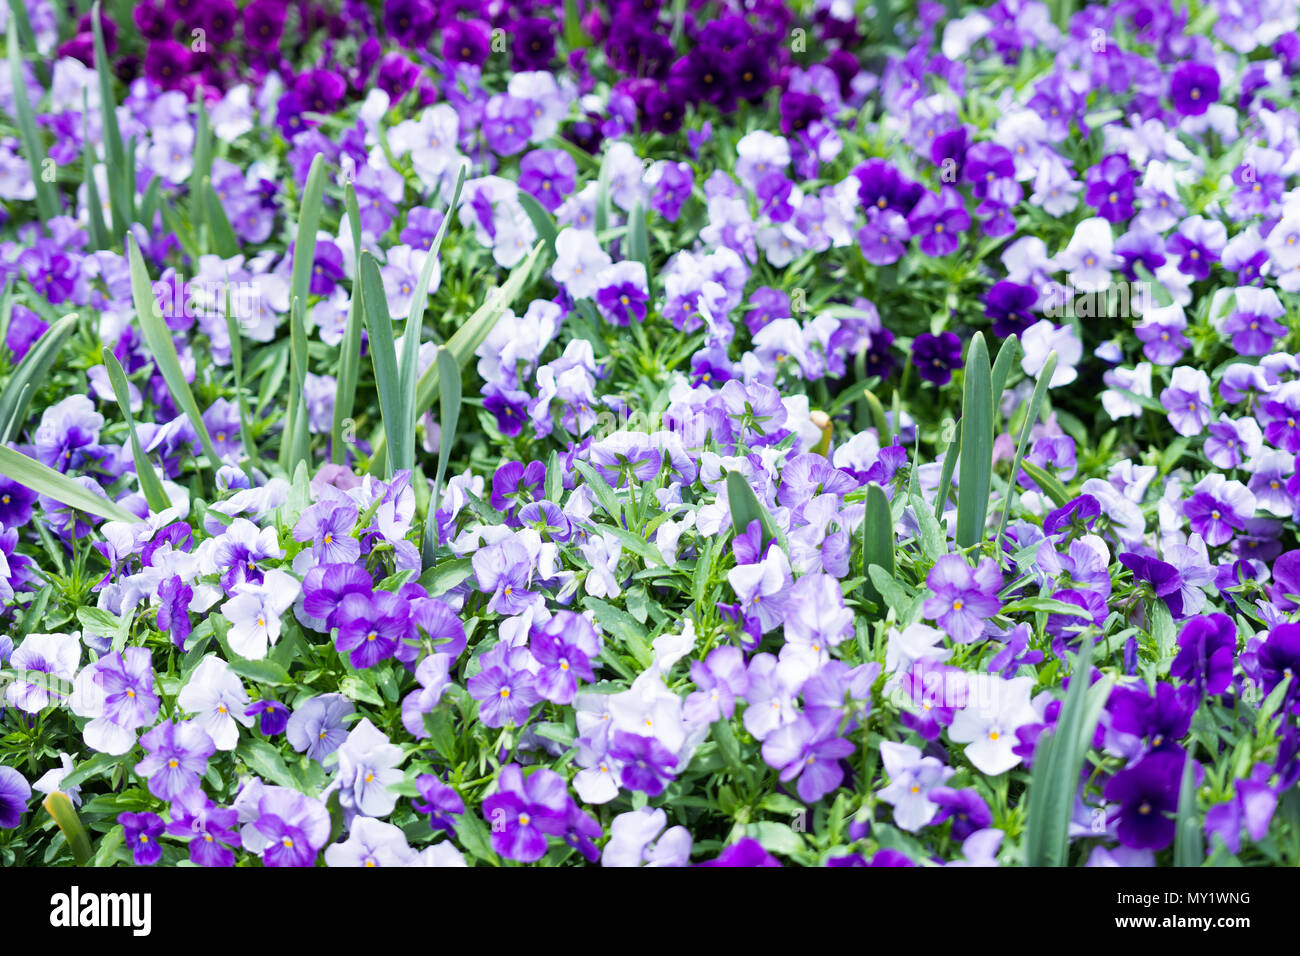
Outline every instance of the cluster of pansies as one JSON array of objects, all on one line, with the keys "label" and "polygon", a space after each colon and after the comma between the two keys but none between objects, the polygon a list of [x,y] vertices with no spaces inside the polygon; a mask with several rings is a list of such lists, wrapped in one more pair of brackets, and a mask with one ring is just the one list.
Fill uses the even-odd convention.
[{"label": "cluster of pansies", "polygon": [[877,3],[872,20],[821,0],[476,4],[168,0],[75,19],[41,1],[1,18],[14,62],[0,89],[0,864],[810,866],[1294,864],[1300,816],[1300,354],[1294,319],[1300,298],[1300,11],[1283,2],[1089,5],[1058,22],[1043,2],[1008,0],[982,8]]}]

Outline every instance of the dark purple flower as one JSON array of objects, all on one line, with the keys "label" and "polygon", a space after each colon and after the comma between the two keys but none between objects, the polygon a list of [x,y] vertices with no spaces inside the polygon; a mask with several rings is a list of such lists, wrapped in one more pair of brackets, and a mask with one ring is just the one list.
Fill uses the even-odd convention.
[{"label": "dark purple flower", "polygon": [[1005,339],[1013,334],[1019,336],[1040,318],[1032,311],[1038,300],[1038,292],[1034,287],[1003,280],[996,283],[987,293],[985,301],[985,315],[992,320],[994,334]]},{"label": "dark purple flower", "polygon": [[561,610],[539,627],[535,627],[530,634],[529,647],[534,657],[541,666],[536,675],[536,688],[542,698],[561,705],[571,705],[576,694],[578,678],[590,682],[596,680],[590,661],[600,650],[600,640],[593,626],[585,617],[568,610]]},{"label": "dark purple flower", "polygon": [[235,855],[230,848],[241,846],[241,838],[234,828],[238,821],[238,811],[218,806],[200,792],[185,800],[174,802],[171,809],[171,821],[165,829],[169,835],[189,839],[191,861],[200,866],[216,868],[234,867]]},{"label": "dark purple flower", "polygon": [[1180,651],[1172,663],[1170,671],[1171,676],[1190,682],[1203,694],[1220,695],[1231,685],[1236,645],[1236,627],[1231,618],[1221,612],[1189,619],[1179,633],[1178,640]]},{"label": "dark purple flower", "polygon": [[1084,201],[1095,208],[1100,216],[1111,222],[1118,222],[1130,218],[1134,211],[1133,201],[1138,172],[1131,167],[1126,153],[1111,153],[1087,172]]},{"label": "dark purple flower", "polygon": [[159,587],[158,593],[160,602],[158,608],[156,622],[159,630],[170,635],[177,649],[183,651],[186,640],[193,630],[189,615],[189,606],[194,594],[193,589],[184,583],[180,576],[174,575],[164,580]]},{"label": "dark purple flower", "polygon": [[0,766],[0,829],[12,829],[18,826],[30,800],[32,791],[30,785],[20,772],[9,766]]},{"label": "dark purple flower", "polygon": [[135,863],[142,866],[153,865],[161,859],[162,850],[157,838],[164,832],[164,822],[157,814],[150,812],[123,812],[118,815],[117,822],[123,826],[125,844],[131,848]]},{"label": "dark purple flower", "polygon": [[961,340],[952,332],[945,331],[937,335],[921,332],[913,342],[912,358],[919,375],[927,381],[939,386],[947,384],[951,379],[953,370],[963,367]]},{"label": "dark purple flower", "polygon": [[368,668],[394,655],[411,630],[409,603],[397,594],[379,590],[369,595],[354,592],[343,596],[336,618],[337,633],[336,646],[340,653],[349,652],[350,664],[359,669]]},{"label": "dark purple flower", "polygon": [[304,612],[311,617],[325,621],[326,631],[337,626],[337,619],[344,599],[351,594],[370,595],[374,582],[365,569],[354,564],[338,564],[334,565],[317,565],[308,571],[303,580]]},{"label": "dark purple flower", "polygon": [[285,731],[290,715],[289,708],[282,703],[273,699],[266,698],[253,703],[246,708],[245,715],[250,717],[260,714],[259,730],[265,736],[274,736]]},{"label": "dark purple flower", "polygon": [[424,802],[413,801],[413,806],[421,813],[429,814],[431,828],[444,831],[454,836],[457,822],[455,818],[465,813],[464,801],[456,791],[432,774],[421,774],[416,781],[417,788]]},{"label": "dark purple flower", "polygon": [[534,862],[546,854],[548,844],[547,836],[563,834],[567,827],[570,800],[563,778],[553,770],[541,767],[525,778],[521,768],[516,764],[509,764],[499,772],[496,792],[484,800],[482,806],[484,816],[490,826],[492,848],[501,856],[524,863]]},{"label": "dark purple flower", "polygon": [[1175,822],[1171,816],[1177,811],[1179,787],[1186,755],[1181,751],[1156,751],[1146,755],[1137,763],[1114,775],[1106,785],[1104,793],[1107,801],[1118,805],[1110,818],[1118,821],[1117,834],[1122,845],[1135,849],[1163,850],[1172,842],[1175,834]]},{"label": "dark purple flower", "polygon": [[963,840],[976,831],[992,825],[993,817],[988,805],[975,789],[969,788],[959,790],[944,786],[937,786],[929,789],[926,794],[927,799],[941,807],[937,815],[929,822],[933,827],[947,820],[952,819],[951,833],[954,839]]},{"label": "dark purple flower", "polygon": [[621,774],[623,785],[629,789],[644,792],[651,797],[658,796],[673,779],[672,772],[678,762],[678,758],[656,738],[648,737],[619,730],[614,733],[609,752],[611,756],[622,764]]},{"label": "dark purple flower", "polygon": [[1210,64],[1192,61],[1183,63],[1173,72],[1170,82],[1170,97],[1177,111],[1186,116],[1199,116],[1204,114],[1210,106],[1218,101],[1220,93],[1220,82],[1217,70]]},{"label": "dark purple flower", "polygon": [[702,862],[698,866],[723,867],[778,867],[782,865],[778,860],[766,851],[758,841],[750,837],[745,837],[736,843],[728,847],[715,859]]}]

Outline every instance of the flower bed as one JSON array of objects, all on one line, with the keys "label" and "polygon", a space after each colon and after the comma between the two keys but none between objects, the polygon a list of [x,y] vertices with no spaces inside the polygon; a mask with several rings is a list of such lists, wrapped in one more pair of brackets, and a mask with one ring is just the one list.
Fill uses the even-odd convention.
[{"label": "flower bed", "polygon": [[1295,865],[1300,831],[1300,541],[1300,362],[1294,316],[1300,293],[1298,14],[1292,5],[1133,1],[1081,9],[1007,0],[986,8],[808,2],[480,4],[174,1],[90,10],[14,3],[3,20],[10,62],[1,82],[0,614],[0,865],[392,866],[541,865]]}]

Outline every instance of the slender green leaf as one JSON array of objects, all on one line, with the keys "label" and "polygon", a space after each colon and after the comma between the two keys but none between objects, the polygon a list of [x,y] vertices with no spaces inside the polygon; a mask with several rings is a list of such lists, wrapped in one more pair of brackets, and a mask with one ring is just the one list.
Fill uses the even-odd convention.
[{"label": "slender green leaf", "polygon": [[646,273],[647,283],[651,280],[649,241],[646,213],[641,201],[637,200],[634,205],[630,215],[627,245],[627,258],[642,263]]},{"label": "slender green leaf", "polygon": [[153,464],[145,453],[136,433],[134,417],[131,411],[129,389],[125,373],[109,346],[103,346],[102,351],[104,362],[113,391],[128,427],[134,462],[141,489],[150,508],[156,513],[166,510],[171,504]]},{"label": "slender green leaf", "polygon": [[240,245],[220,200],[210,181],[205,179],[201,191],[204,201],[204,210],[211,240],[211,248],[221,259],[228,259],[238,254]]},{"label": "slender green leaf", "polygon": [[1205,850],[1196,800],[1196,764],[1189,754],[1185,760],[1180,786],[1174,844],[1174,866],[1179,867],[1199,867],[1205,862]]},{"label": "slender green leaf", "polygon": [[[414,469],[417,389],[418,371],[418,356],[423,327],[423,318],[428,306],[429,290],[436,274],[441,278],[440,248],[447,230],[456,213],[468,166],[462,163],[455,186],[451,202],[433,242],[425,257],[417,283],[402,340],[402,351],[398,359],[398,400],[396,425],[403,433],[402,447],[408,456],[400,459],[395,453],[392,464],[394,471]],[[386,435],[390,430],[390,421],[385,413],[384,425]]]},{"label": "slender green leaf", "polygon": [[[290,291],[291,317],[291,347],[295,388],[288,398],[284,438],[281,443],[279,462],[286,471],[292,472],[296,457],[302,450],[299,438],[300,420],[306,417],[306,400],[302,385],[305,379],[307,361],[305,327],[299,333],[299,326],[305,326],[305,312],[314,262],[316,238],[321,212],[325,175],[324,156],[319,152],[312,160],[300,204],[294,244]],[[300,303],[297,311],[292,307],[295,302]],[[359,244],[360,236],[354,238]]]},{"label": "slender green leaf", "polygon": [[129,227],[129,202],[127,191],[135,192],[134,178],[128,179],[128,167],[117,117],[110,60],[106,51],[101,22],[100,3],[96,0],[91,9],[92,28],[96,70],[100,95],[101,137],[105,147],[105,162],[112,220],[111,237],[119,243]]},{"label": "slender green leaf", "polygon": [[[439,348],[435,363],[440,366],[440,435],[438,461],[432,498],[429,507],[429,515],[426,521],[426,547],[431,539],[436,547],[438,543],[436,513],[440,500],[447,465],[457,428],[462,400],[462,386],[460,369],[454,357],[446,348]],[[425,564],[431,564],[432,560],[426,560]],[[433,529],[431,538],[428,529]]]},{"label": "slender green leaf", "polygon": [[883,408],[878,398],[870,391],[865,391],[862,396],[869,409],[872,422],[877,431],[878,442],[882,446],[888,445],[891,435],[891,429]]},{"label": "slender green leaf", "polygon": [[961,453],[961,445],[962,431],[958,424],[954,437],[949,443],[942,463],[940,480],[937,488],[935,504],[933,512],[936,519],[941,519],[944,513],[956,465]]},{"label": "slender green leaf", "polygon": [[556,223],[550,214],[540,203],[537,199],[527,192],[520,190],[517,197],[533,225],[539,238],[543,241],[547,256],[555,256],[555,241],[558,235]]},{"label": "slender green leaf", "polygon": [[1039,466],[1027,460],[1022,460],[1019,469],[1025,471],[1052,501],[1058,507],[1063,507],[1069,500],[1069,493],[1058,479]]},{"label": "slender green leaf", "polygon": [[602,158],[598,178],[598,184],[594,217],[594,231],[598,236],[608,230],[612,209],[610,190],[610,181],[612,177],[612,170],[611,153],[607,150]]},{"label": "slender green leaf", "polygon": [[868,485],[863,526],[863,540],[864,596],[879,604],[881,596],[878,590],[871,581],[869,569],[873,566],[878,567],[892,578],[895,573],[895,548],[894,525],[890,504],[881,486],[873,482]]},{"label": "slender green leaf", "polygon": [[759,501],[748,481],[737,471],[729,471],[726,476],[728,503],[733,521],[734,532],[738,536],[745,534],[753,520],[759,521],[761,530],[761,547],[765,548],[769,542],[777,538],[777,530],[771,516]]},{"label": "slender green leaf", "polygon": [[61,790],[49,794],[43,802],[44,807],[63,833],[78,867],[88,865],[93,855],[88,837],[79,817],[68,796]]},{"label": "slender green leaf", "polygon": [[392,322],[377,260],[368,252],[363,252],[361,258],[361,284],[366,328],[369,335],[369,352],[374,367],[384,434],[384,438],[391,447],[390,459],[395,465],[387,469],[386,477],[391,477],[395,469],[403,467],[403,463],[413,461],[413,449],[406,444],[414,440],[399,426],[402,412],[396,351],[392,329]]},{"label": "slender green leaf", "polygon": [[164,379],[175,405],[187,414],[212,468],[218,468],[221,462],[180,364],[171,333],[153,296],[149,275],[143,260],[138,243],[133,235],[128,235],[128,253],[133,300],[144,338]]},{"label": "slender green leaf", "polygon": [[983,539],[991,487],[993,439],[993,402],[989,359],[982,332],[976,334],[968,351],[965,369],[965,388],[961,421],[962,439],[956,534],[956,542],[959,548],[971,547]]},{"label": "slender green leaf", "polygon": [[360,284],[360,216],[353,184],[349,180],[344,189],[344,204],[354,246],[354,268],[348,313],[340,351],[336,380],[337,387],[332,434],[331,460],[340,465],[346,461],[346,431],[351,420],[357,384],[359,379],[362,308]]},{"label": "slender green leaf", "polygon": [[1002,342],[992,369],[992,395],[995,412],[999,408],[1005,385],[1011,369],[1020,352],[1018,337],[1014,334]]},{"label": "slender green leaf", "polygon": [[1090,687],[1092,641],[1085,640],[1072,668],[1072,679],[1054,732],[1038,744],[1028,791],[1025,844],[1026,864],[1032,866],[1064,866],[1068,853],[1068,831],[1080,782],[1080,773],[1102,710],[1115,679],[1107,674]]},{"label": "slender green leaf", "polygon": [[7,37],[7,45],[15,118],[23,153],[27,156],[34,185],[37,211],[41,219],[47,221],[60,215],[61,209],[54,183],[46,179],[46,153],[37,129],[33,112],[28,96],[27,83],[21,67],[22,62],[18,46],[18,31],[10,30]]},{"label": "slender green leaf", "polygon": [[135,523],[140,519],[110,499],[100,497],[69,477],[27,456],[4,445],[0,445],[0,474],[72,508],[107,519]]},{"label": "slender green leaf", "polygon": [[75,312],[63,317],[47,329],[20,362],[0,396],[0,443],[7,443],[16,439],[25,420],[27,409],[36,390],[44,380],[66,342],[77,326],[78,317]]},{"label": "slender green leaf", "polygon": [[[244,386],[241,330],[232,310],[231,297],[226,295],[225,317],[235,379],[237,404],[240,412],[240,434],[245,458],[253,468],[258,468],[258,459],[256,445],[251,432],[251,418]],[[227,274],[227,286],[229,289],[229,278]]]},{"label": "slender green leaf", "polygon": [[1050,382],[1057,364],[1057,353],[1053,350],[1048,356],[1040,373],[1030,400],[1013,461],[1003,513],[997,533],[997,540],[1000,542],[1008,524],[1019,473],[1030,433],[1037,419]]},{"label": "slender green leaf", "polygon": [[[444,345],[456,359],[459,367],[464,368],[479,346],[505,311],[513,305],[542,250],[542,243],[538,242],[526,258],[516,265],[503,285],[489,294],[487,300],[457,331]],[[417,383],[415,414],[417,418],[431,407],[438,393],[439,373],[436,361],[426,370]],[[370,469],[374,474],[384,467],[388,450],[387,435],[381,435],[375,440]],[[366,286],[363,281],[363,299]]]}]

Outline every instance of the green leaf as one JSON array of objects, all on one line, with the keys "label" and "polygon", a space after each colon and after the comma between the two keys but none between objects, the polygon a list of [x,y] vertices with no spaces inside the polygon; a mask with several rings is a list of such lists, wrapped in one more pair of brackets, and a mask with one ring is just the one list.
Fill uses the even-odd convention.
[{"label": "green leaf", "polygon": [[178,355],[169,329],[153,296],[149,276],[134,235],[128,235],[128,252],[133,299],[138,319],[147,345],[164,379],[175,405],[187,414],[212,468],[216,469],[221,463],[199,409],[181,368]]},{"label": "green leaf", "polygon": [[439,451],[433,491],[426,520],[425,541],[426,553],[424,559],[426,565],[433,564],[431,548],[438,546],[436,512],[440,501],[447,464],[457,431],[462,398],[462,387],[460,370],[452,354],[445,348],[439,347],[435,363],[440,366],[440,422]]},{"label": "green leaf", "polygon": [[1068,830],[1080,781],[1080,773],[1102,710],[1114,681],[1113,676],[1105,675],[1095,684],[1089,686],[1093,645],[1086,639],[1072,669],[1072,680],[1060,713],[1056,730],[1038,744],[1028,791],[1026,816],[1025,863],[1030,866],[1064,866],[1068,853]]},{"label": "green leaf", "polygon": [[257,468],[258,460],[256,444],[252,436],[250,412],[244,388],[242,335],[240,327],[233,314],[231,301],[231,297],[226,295],[225,318],[229,341],[236,388],[236,399],[240,414],[240,432],[244,455],[252,468]]},{"label": "green leaf", "polygon": [[16,440],[23,424],[32,398],[53,365],[65,343],[76,328],[78,320],[77,313],[71,313],[58,320],[47,329],[19,363],[0,397],[0,444]]},{"label": "green leaf", "polygon": [[869,569],[874,566],[879,568],[892,579],[895,573],[895,546],[894,525],[890,504],[882,488],[873,482],[868,485],[863,526],[863,566],[868,576],[863,586],[864,594],[869,600],[879,603],[882,595],[872,582]]},{"label": "green leaf", "polygon": [[362,313],[361,272],[360,265],[361,243],[354,238],[360,236],[360,217],[353,183],[348,181],[344,190],[344,204],[354,246],[354,262],[353,279],[344,336],[341,342],[336,381],[337,387],[332,434],[331,460],[338,465],[346,461],[346,431],[351,419],[359,377]]},{"label": "green leaf", "polygon": [[991,485],[993,438],[993,402],[989,358],[982,333],[976,333],[967,354],[965,370],[965,389],[961,419],[962,445],[956,531],[956,542],[959,548],[970,548],[983,540]]},{"label": "green leaf", "polygon": [[[304,385],[307,368],[305,313],[314,261],[317,232],[320,218],[325,178],[324,155],[319,152],[312,160],[300,204],[294,245],[290,292],[291,362],[294,376],[293,387],[287,401],[284,437],[281,442],[279,462],[286,472],[293,472],[295,463],[304,460],[307,412]],[[359,245],[360,237],[353,237]]]},{"label": "green leaf", "polygon": [[[542,248],[539,241],[524,260],[517,264],[504,284],[489,295],[487,300],[457,331],[443,346],[455,357],[459,367],[463,369],[500,318],[513,304],[528,278]],[[430,408],[438,393],[439,375],[438,366],[435,361],[417,382],[415,414],[417,418]],[[388,452],[387,435],[380,435],[375,442],[370,465],[372,473],[383,468]],[[363,298],[368,302],[365,284],[363,280]]]},{"label": "green leaf", "polygon": [[627,612],[604,601],[588,597],[584,605],[591,610],[598,624],[607,632],[620,639],[642,668],[647,668],[653,663],[654,654],[646,638],[646,629]]},{"label": "green leaf", "polygon": [[[35,189],[37,211],[40,219],[47,221],[61,215],[62,209],[53,183],[45,179],[46,152],[36,127],[34,115],[27,94],[27,83],[21,67],[22,62],[18,47],[18,31],[10,30],[7,37],[7,45],[14,110],[22,151],[27,156]],[[16,6],[16,0],[11,0],[11,6]]]},{"label": "green leaf", "polygon": [[239,243],[219,197],[209,181],[205,179],[201,191],[204,202],[204,211],[211,238],[211,248],[221,259],[228,259],[238,254]]},{"label": "green leaf", "polygon": [[227,656],[227,662],[232,672],[240,676],[259,683],[284,686],[291,685],[293,681],[287,670],[283,666],[268,658],[260,660],[250,660],[232,653]]},{"label": "green leaf", "polygon": [[1020,469],[1026,472],[1039,486],[1058,508],[1064,506],[1069,500],[1069,494],[1064,485],[1055,477],[1039,466],[1027,460],[1021,460]]},{"label": "green leaf", "polygon": [[598,236],[607,231],[612,209],[610,191],[610,181],[612,177],[612,170],[611,153],[607,150],[602,158],[598,176],[597,185],[596,207],[594,214],[594,231]]},{"label": "green leaf", "polygon": [[995,413],[1000,406],[1001,399],[1009,373],[1020,351],[1018,337],[1013,334],[1002,343],[993,365],[991,377],[991,391]]},{"label": "green leaf", "polygon": [[1174,866],[1179,867],[1199,867],[1205,862],[1205,851],[1196,799],[1195,764],[1190,754],[1185,758],[1179,794],[1174,845]]},{"label": "green leaf", "polygon": [[88,864],[92,856],[91,846],[84,828],[76,811],[67,795],[61,791],[55,791],[47,796],[43,803],[45,809],[55,821],[59,828],[63,832],[77,865],[84,866]]},{"label": "green leaf", "polygon": [[555,222],[551,215],[540,203],[537,199],[527,192],[520,190],[517,195],[517,199],[532,223],[537,234],[543,243],[547,256],[551,257],[555,256],[555,242],[558,235],[558,230]]},{"label": "green leaf", "polygon": [[1030,433],[1038,418],[1043,401],[1057,365],[1057,353],[1053,350],[1048,356],[1040,373],[1031,397],[1013,461],[1003,513],[997,533],[997,540],[1000,542],[1008,524],[1013,501],[1013,496]]},{"label": "green leaf", "polygon": [[[112,220],[111,237],[119,243],[128,230],[135,183],[130,171],[117,119],[110,60],[106,51],[101,22],[100,3],[96,0],[91,7],[94,59],[100,96],[101,138],[105,147],[105,165]],[[171,206],[163,206],[166,212]]]},{"label": "green leaf", "polygon": [[1035,597],[1024,598],[1005,604],[998,613],[1009,616],[1015,614],[1026,612],[1043,612],[1055,614],[1063,614],[1084,619],[1091,620],[1091,613],[1085,609],[1073,604],[1045,597]]},{"label": "green leaf", "polygon": [[235,752],[254,773],[276,785],[295,789],[299,788],[299,782],[289,769],[280,753],[271,745],[264,740],[256,739],[245,739],[240,741]]},{"label": "green leaf", "polygon": [[447,592],[465,580],[473,573],[471,558],[463,558],[440,562],[435,568],[426,571],[419,577],[419,582],[433,598]]},{"label": "green leaf", "polygon": [[767,544],[778,537],[777,529],[771,516],[759,501],[752,487],[739,471],[729,471],[726,476],[728,503],[733,522],[733,529],[737,536],[745,534],[753,520],[759,520],[761,531],[761,548],[766,548]]},{"label": "green leaf", "polygon": [[924,503],[918,495],[913,494],[909,499],[918,524],[919,540],[923,554],[932,562],[947,553],[948,549],[946,539],[938,519]]},{"label": "green leaf", "polygon": [[0,473],[13,480],[74,509],[107,519],[135,523],[139,520],[136,516],[111,500],[98,496],[71,478],[7,446],[0,446]]},{"label": "green leaf", "polygon": [[887,445],[892,435],[888,420],[882,405],[877,396],[869,390],[863,392],[862,397],[868,407],[873,424],[877,431],[879,445],[883,447]]},{"label": "green leaf", "polygon": [[[642,202],[636,201],[630,214],[627,247],[628,251],[627,258],[641,263],[644,267],[648,284],[651,278],[648,231],[646,215]],[[651,298],[653,301],[653,289],[651,289]]]},{"label": "green leaf", "polygon": [[130,408],[129,388],[125,373],[109,346],[103,346],[102,353],[104,362],[115,397],[128,427],[134,463],[142,492],[151,510],[156,514],[172,506],[153,464],[146,454],[137,436],[134,418]]},{"label": "green leaf", "polygon": [[596,496],[598,502],[616,523],[621,521],[622,510],[613,489],[609,484],[589,463],[574,459],[573,464],[574,468],[582,475],[591,492]]},{"label": "green leaf", "polygon": [[401,402],[397,361],[391,318],[377,260],[368,252],[363,252],[361,258],[361,281],[366,329],[369,335],[368,347],[374,369],[385,436],[392,448],[390,457],[395,466],[387,468],[386,477],[391,477],[395,469],[402,467],[401,463],[413,461],[413,449],[407,449],[408,436],[401,427]]},{"label": "green leaf", "polygon": [[[943,516],[948,495],[956,465],[961,453],[962,429],[958,426],[955,434],[947,447],[941,469],[940,481],[937,487],[933,516],[938,519]],[[913,476],[917,473],[914,465]]]}]

